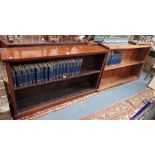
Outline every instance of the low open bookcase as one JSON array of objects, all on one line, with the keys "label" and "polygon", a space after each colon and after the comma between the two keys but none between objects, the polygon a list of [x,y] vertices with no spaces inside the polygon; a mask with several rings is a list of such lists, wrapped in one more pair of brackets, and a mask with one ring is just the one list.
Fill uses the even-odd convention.
[{"label": "low open bookcase", "polygon": [[[8,91],[9,89],[11,107],[13,114],[13,118],[18,119],[31,115],[39,111],[44,110],[56,105],[78,98],[96,91],[99,85],[100,79],[105,62],[106,54],[108,51],[107,49],[99,45],[61,45],[57,46],[31,47],[9,48],[1,49],[1,57],[4,64],[6,68],[8,80]],[[26,86],[14,87],[12,77],[12,67],[13,65],[34,63],[43,62],[62,59],[67,59],[70,58],[82,58],[83,60],[80,72],[78,75],[70,76],[63,78],[58,78],[54,80],[44,82],[37,84],[28,85]]]},{"label": "low open bookcase", "polygon": [[122,52],[123,55],[122,60],[120,64],[110,65],[105,65],[104,68],[101,79],[99,90],[104,90],[109,88],[114,87],[127,82],[138,79],[142,70],[144,63],[149,51],[150,47],[150,45],[135,45],[131,44],[117,45],[104,45],[103,43],[103,46],[110,50],[108,51],[118,52]]}]

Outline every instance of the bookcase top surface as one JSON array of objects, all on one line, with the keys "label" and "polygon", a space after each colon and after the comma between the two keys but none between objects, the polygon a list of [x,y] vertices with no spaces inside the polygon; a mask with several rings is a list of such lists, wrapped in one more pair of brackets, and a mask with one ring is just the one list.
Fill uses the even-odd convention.
[{"label": "bookcase top surface", "polygon": [[27,47],[9,48],[4,48],[0,49],[1,56],[1,60],[5,62],[25,61],[34,60],[38,60],[52,58],[59,58],[72,56],[76,56],[89,55],[103,53],[108,52],[108,48],[107,50],[105,47],[98,45],[86,44],[88,45],[66,45],[48,46],[43,46]]},{"label": "bookcase top surface", "polygon": [[145,48],[149,48],[152,46],[150,45],[136,45],[129,43],[127,44],[102,44],[102,45],[110,50],[117,50],[121,49],[119,50],[124,49],[132,49]]}]

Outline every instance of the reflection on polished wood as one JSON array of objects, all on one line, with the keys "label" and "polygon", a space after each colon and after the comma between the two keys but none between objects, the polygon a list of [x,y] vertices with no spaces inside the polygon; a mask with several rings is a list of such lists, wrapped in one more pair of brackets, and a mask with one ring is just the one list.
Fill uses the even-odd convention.
[{"label": "reflection on polished wood", "polygon": [[45,46],[27,47],[9,48],[5,48],[1,49],[1,59],[6,62],[22,61],[31,60],[47,59],[49,58],[64,57],[80,55],[90,55],[96,53],[102,53],[107,52],[109,51],[105,48],[99,45],[90,45],[86,44],[88,45],[65,45],[49,46]]},{"label": "reflection on polished wood", "polygon": [[145,48],[149,48],[152,46],[150,45],[136,45],[129,43],[127,44],[102,44],[104,47],[109,49],[110,50],[118,50],[131,49]]}]

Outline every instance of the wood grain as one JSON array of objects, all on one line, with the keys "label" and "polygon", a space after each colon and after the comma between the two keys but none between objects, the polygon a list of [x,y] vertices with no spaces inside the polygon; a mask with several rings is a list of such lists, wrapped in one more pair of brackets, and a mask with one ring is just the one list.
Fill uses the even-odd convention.
[{"label": "wood grain", "polygon": [[62,57],[67,57],[80,55],[85,55],[98,54],[107,52],[109,51],[105,48],[101,46],[97,45],[61,45],[59,46],[43,46],[29,47],[11,48],[5,48],[1,49],[1,57],[2,61],[7,62],[15,62],[35,60],[40,60],[53,58]]}]

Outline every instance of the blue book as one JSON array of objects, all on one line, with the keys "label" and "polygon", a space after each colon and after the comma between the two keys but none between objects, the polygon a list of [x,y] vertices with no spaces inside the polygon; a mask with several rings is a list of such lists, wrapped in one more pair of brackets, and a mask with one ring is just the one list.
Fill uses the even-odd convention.
[{"label": "blue book", "polygon": [[49,70],[48,75],[48,80],[52,80],[55,79],[54,74],[54,64],[55,63],[51,62],[46,63],[48,64],[48,72]]},{"label": "blue book", "polygon": [[64,60],[64,75],[67,76],[68,76],[68,61],[66,60]]},{"label": "blue book", "polygon": [[63,59],[62,62],[62,77],[65,77],[65,63]]},{"label": "blue book", "polygon": [[66,67],[67,71],[66,72],[66,76],[69,76],[69,71],[70,67],[69,69],[70,65],[70,62],[68,58],[66,61]]},{"label": "blue book", "polygon": [[68,59],[68,75],[71,76],[72,64],[72,63],[71,59]]},{"label": "blue book", "polygon": [[61,60],[59,60],[59,77],[61,77],[62,79],[63,75],[63,61]]},{"label": "blue book", "polygon": [[32,84],[35,84],[36,82],[36,76],[35,73],[36,75],[35,70],[35,65],[33,64],[29,64],[31,70],[31,74]]},{"label": "blue book", "polygon": [[55,72],[55,77],[58,78],[59,76],[59,62],[57,61],[55,61],[55,68],[54,66],[55,71],[54,74]]},{"label": "blue book", "polygon": [[16,65],[18,66],[14,66],[14,68],[16,76],[17,82],[17,86],[23,86],[22,77],[21,70],[20,69],[20,65]]},{"label": "blue book", "polygon": [[28,85],[31,85],[32,84],[32,80],[31,69],[29,65],[27,64],[25,65],[24,65],[26,70],[27,78]]},{"label": "blue book", "polygon": [[76,63],[75,70],[75,74],[78,75],[79,73],[80,63],[80,59],[76,59],[75,61]]},{"label": "blue book", "polygon": [[83,60],[82,57],[79,61],[78,72],[79,75],[81,70]]},{"label": "blue book", "polygon": [[44,69],[44,81],[48,81],[48,63],[44,62],[46,63],[43,63]]},{"label": "blue book", "polygon": [[39,84],[41,83],[41,79],[40,66],[38,64],[34,64],[35,68],[35,75],[36,83]]},{"label": "blue book", "polygon": [[119,62],[121,63],[123,57],[123,53],[121,51],[120,54],[120,58]]},{"label": "blue book", "polygon": [[16,73],[14,67],[12,67],[12,74],[13,78],[12,76],[13,84],[13,86],[16,87],[17,87],[17,86]]},{"label": "blue book", "polygon": [[74,77],[76,68],[76,63],[75,59],[72,59],[72,74]]},{"label": "blue book", "polygon": [[116,64],[117,64],[117,53],[114,52],[113,57],[113,63],[112,61],[113,65]]},{"label": "blue book", "polygon": [[40,79],[41,83],[44,82],[44,67],[43,63],[38,63],[38,64],[40,68]]},{"label": "blue book", "polygon": [[110,65],[113,65],[114,63],[114,52],[111,52],[111,53]]},{"label": "blue book", "polygon": [[24,65],[21,65],[20,70],[21,68],[22,81],[24,86],[27,86],[28,85],[27,74],[26,69]]},{"label": "blue book", "polygon": [[107,61],[107,65],[111,65],[112,57],[112,53],[111,51],[108,55]]}]

